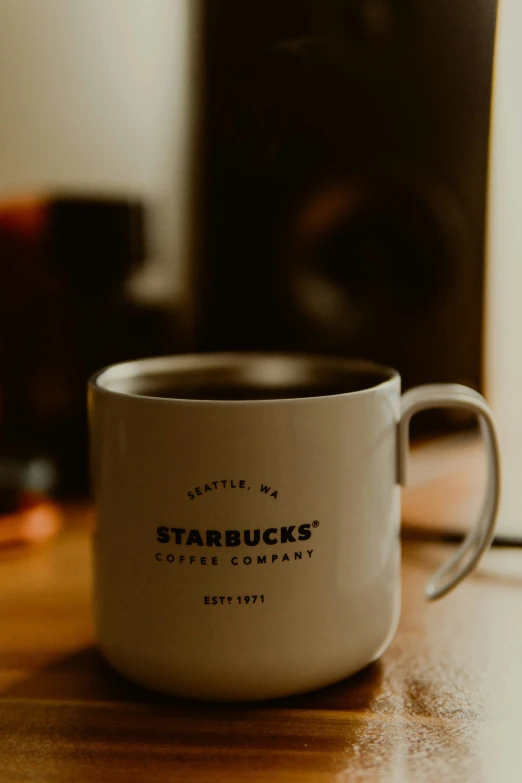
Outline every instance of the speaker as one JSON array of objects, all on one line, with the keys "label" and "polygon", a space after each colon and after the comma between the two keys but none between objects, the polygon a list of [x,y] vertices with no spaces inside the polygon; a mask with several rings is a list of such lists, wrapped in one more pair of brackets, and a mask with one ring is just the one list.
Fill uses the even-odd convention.
[{"label": "speaker", "polygon": [[401,371],[405,386],[432,381],[461,381],[480,389],[482,381],[485,215],[492,78],[497,7],[494,0],[202,0],[197,29],[200,49],[198,133],[194,147],[197,197],[194,213],[193,279],[196,347],[201,350],[241,349],[318,351],[365,357],[393,365]]}]

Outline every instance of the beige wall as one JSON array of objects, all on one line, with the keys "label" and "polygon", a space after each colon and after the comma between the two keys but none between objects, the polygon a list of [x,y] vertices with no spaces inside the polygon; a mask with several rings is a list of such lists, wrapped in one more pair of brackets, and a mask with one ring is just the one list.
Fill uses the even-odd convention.
[{"label": "beige wall", "polygon": [[522,194],[522,3],[518,0],[502,0],[496,63],[489,203],[489,244],[487,300],[486,357],[486,392],[498,420],[504,454],[504,488],[500,527],[504,532],[515,531],[520,534],[522,527],[520,511],[520,487],[522,479]]},{"label": "beige wall", "polygon": [[179,258],[183,252],[182,216],[186,162],[187,102],[187,0],[0,0],[0,197],[29,189],[52,188],[132,192],[146,198],[151,207],[153,271],[141,287],[154,286],[155,278],[162,277],[161,295],[169,297],[179,284]]}]

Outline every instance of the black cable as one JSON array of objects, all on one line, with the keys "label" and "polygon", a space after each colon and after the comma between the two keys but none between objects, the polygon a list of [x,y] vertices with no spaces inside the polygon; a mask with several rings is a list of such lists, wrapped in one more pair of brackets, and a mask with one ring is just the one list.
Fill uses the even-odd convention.
[{"label": "black cable", "polygon": [[[460,531],[444,530],[439,530],[424,528],[404,527],[401,532],[401,538],[406,541],[458,544],[464,540],[466,534]],[[516,536],[496,535],[493,539],[491,546],[501,548],[522,548],[522,537]]]}]

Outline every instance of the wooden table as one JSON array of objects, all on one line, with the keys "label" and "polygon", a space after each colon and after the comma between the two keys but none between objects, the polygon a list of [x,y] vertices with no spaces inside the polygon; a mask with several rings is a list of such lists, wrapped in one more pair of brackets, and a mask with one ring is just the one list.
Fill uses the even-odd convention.
[{"label": "wooden table", "polygon": [[446,546],[411,542],[404,544],[404,610],[398,635],[382,659],[351,679],[326,690],[276,703],[243,706],[199,705],[158,697],[127,683],[108,668],[95,651],[90,612],[90,568],[86,509],[69,509],[64,532],[47,547],[0,554],[0,782],[134,783],[138,781],[219,783],[223,781],[376,782],[409,781],[511,783],[522,779],[522,550],[494,550],[486,558],[478,573],[440,603],[426,605],[422,592],[427,574],[448,554]]}]

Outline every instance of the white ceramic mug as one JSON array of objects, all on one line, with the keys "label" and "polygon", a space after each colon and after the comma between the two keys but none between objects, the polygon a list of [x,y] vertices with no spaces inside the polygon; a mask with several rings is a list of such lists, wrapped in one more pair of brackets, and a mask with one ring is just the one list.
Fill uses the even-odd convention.
[{"label": "white ceramic mug", "polygon": [[113,366],[91,378],[89,390],[93,474],[97,513],[95,540],[95,611],[99,644],[108,661],[119,671],[147,687],[186,697],[223,700],[271,699],[314,689],[347,677],[381,655],[394,635],[400,612],[400,482],[404,483],[410,417],[419,410],[447,406],[465,408],[478,414],[489,458],[489,475],[483,512],[477,524],[449,562],[433,578],[426,589],[429,599],[444,595],[471,571],[491,541],[499,499],[499,452],[488,403],[476,392],[460,385],[431,385],[410,390],[401,399],[399,374],[393,370],[352,360],[288,355],[214,354],[150,359]]}]

